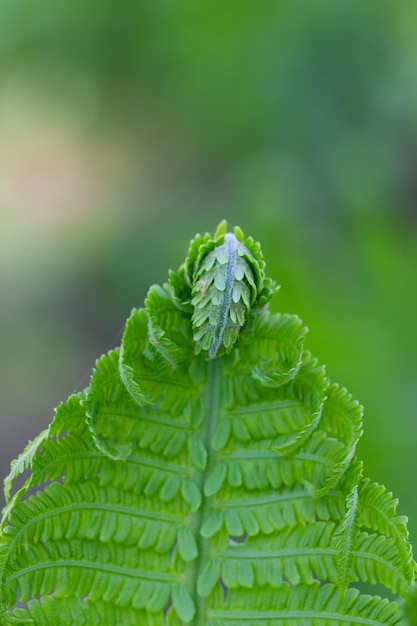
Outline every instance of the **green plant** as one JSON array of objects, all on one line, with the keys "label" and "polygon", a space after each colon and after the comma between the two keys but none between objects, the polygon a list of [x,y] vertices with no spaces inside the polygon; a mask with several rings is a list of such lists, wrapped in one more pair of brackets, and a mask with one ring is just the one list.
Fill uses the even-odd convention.
[{"label": "green plant", "polygon": [[[236,228],[231,235],[222,222],[215,235],[196,236],[179,271],[170,273],[168,284],[151,287],[143,309],[133,311],[126,325],[121,347],[99,358],[89,387],[59,407],[51,424],[14,462],[4,488],[8,499],[1,530],[0,559],[1,587],[0,608],[3,624],[117,624],[247,626],[362,624],[369,626],[406,623],[393,594],[412,597],[416,570],[404,518],[396,516],[396,502],[384,487],[362,477],[362,465],[354,453],[362,428],[362,408],[343,387],[329,383],[323,368],[303,347],[306,329],[295,315],[271,314],[267,305],[276,287],[266,276],[260,246]],[[386,588],[388,598],[367,594],[364,585],[377,583]],[[30,472],[23,486],[10,498],[12,481],[25,470]]]}]

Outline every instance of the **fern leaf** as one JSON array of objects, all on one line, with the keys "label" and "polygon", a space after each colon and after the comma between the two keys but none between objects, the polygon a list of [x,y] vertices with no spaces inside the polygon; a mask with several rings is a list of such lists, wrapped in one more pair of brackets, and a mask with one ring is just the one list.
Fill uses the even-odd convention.
[{"label": "fern leaf", "polygon": [[368,479],[364,479],[359,486],[359,497],[360,503],[359,514],[360,522],[364,527],[378,532],[388,537],[392,537],[395,541],[398,551],[402,554],[404,563],[411,568],[415,568],[415,564],[412,556],[412,549],[408,539],[409,535],[407,527],[407,518],[404,516],[396,516],[396,509],[398,502],[384,486],[372,482]]},{"label": "fern leaf", "polygon": [[350,580],[351,573],[350,572],[353,560],[353,553],[355,546],[358,529],[358,487],[356,484],[347,498],[347,509],[344,521],[340,529],[336,543],[338,550],[338,583],[342,593],[345,592]]},{"label": "fern leaf", "polygon": [[214,611],[210,623],[214,626],[239,626],[245,623],[258,626],[281,624],[289,624],[299,626],[312,626],[318,624],[322,626],[347,626],[353,623],[356,625],[379,626],[386,624],[394,626],[400,623],[398,616],[398,605],[382,599],[376,596],[360,595],[357,590],[351,589],[342,597],[335,586],[328,584],[321,586],[317,583],[309,585],[286,585],[278,590],[266,590],[249,592],[232,590],[221,608]]},{"label": "fern leaf", "polygon": [[48,429],[44,429],[33,441],[29,441],[26,447],[16,460],[12,461],[10,473],[4,482],[4,490],[6,501],[7,503],[9,501],[13,483],[16,478],[26,470],[31,467],[34,458],[43,442],[48,438]]},{"label": "fern leaf", "polygon": [[[195,236],[183,265],[169,276],[169,283],[149,289],[144,308],[131,311],[120,346],[98,359],[89,387],[59,406],[51,424],[14,463],[4,486],[9,499],[0,528],[0,623],[42,626],[115,624],[157,626],[261,626],[398,625],[412,622],[416,570],[404,517],[396,516],[396,500],[382,487],[361,477],[362,465],[355,455],[362,428],[362,408],[342,386],[330,383],[321,364],[304,348],[306,329],[295,315],[269,314],[268,303],[276,288],[267,276],[259,244],[236,228],[230,234],[224,221],[214,235]],[[389,600],[359,592],[363,583],[386,588]],[[29,474],[22,487],[12,494],[15,478],[24,471]],[[393,594],[405,599],[410,622],[392,598]]]}]

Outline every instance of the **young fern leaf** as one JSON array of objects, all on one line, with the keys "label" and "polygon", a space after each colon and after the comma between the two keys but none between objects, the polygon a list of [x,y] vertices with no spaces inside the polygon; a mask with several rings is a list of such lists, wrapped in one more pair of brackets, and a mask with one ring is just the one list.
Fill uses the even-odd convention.
[{"label": "young fern leaf", "polygon": [[[121,346],[98,359],[89,387],[60,406],[48,430],[31,443],[15,463],[5,485],[7,500],[0,532],[0,623],[5,624],[33,624],[37,626],[108,624],[163,626],[257,626],[396,625],[416,623],[415,567],[404,518],[396,515],[396,501],[383,487],[362,478],[362,465],[355,455],[362,428],[362,408],[343,387],[329,383],[322,365],[303,347],[306,329],[295,315],[269,313],[268,302],[277,288],[267,276],[260,246],[237,229],[229,233],[224,221],[213,235],[195,236],[183,265],[169,276],[169,283],[151,287],[143,309],[134,309],[126,324]],[[11,497],[12,483],[23,472],[30,473],[22,486]],[[387,588],[386,599],[372,592],[373,584]],[[398,600],[406,602],[407,610],[402,611]]]},{"label": "young fern leaf", "polygon": [[358,526],[357,522],[358,518],[358,486],[356,483],[348,496],[346,502],[347,511],[342,526],[340,527],[339,534],[337,541],[338,553],[338,583],[342,593],[346,590],[350,580],[352,566],[354,557],[353,547],[356,546],[357,540]]}]

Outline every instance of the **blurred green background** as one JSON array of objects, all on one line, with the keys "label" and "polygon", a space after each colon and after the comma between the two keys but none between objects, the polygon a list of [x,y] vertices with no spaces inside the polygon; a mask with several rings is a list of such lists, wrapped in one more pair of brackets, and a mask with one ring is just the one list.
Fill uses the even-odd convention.
[{"label": "blurred green background", "polygon": [[114,2],[107,0],[42,0],[38,2],[3,0],[0,6],[0,149],[1,411],[0,415],[1,475],[6,475],[10,461],[51,420],[54,407],[72,392],[86,387],[96,357],[119,343],[122,326],[132,307],[141,305],[149,284],[164,281],[169,267],[178,267],[195,232],[212,231],[223,216],[262,242],[269,273],[283,286],[274,303],[275,310],[298,313],[310,329],[307,345],[326,367],[331,379],[343,383],[365,406],[365,434],[359,448],[368,476],[387,485],[400,499],[399,512],[409,514],[411,537],[417,544],[417,271],[417,4],[412,0],[346,0],[284,1],[154,0]]}]

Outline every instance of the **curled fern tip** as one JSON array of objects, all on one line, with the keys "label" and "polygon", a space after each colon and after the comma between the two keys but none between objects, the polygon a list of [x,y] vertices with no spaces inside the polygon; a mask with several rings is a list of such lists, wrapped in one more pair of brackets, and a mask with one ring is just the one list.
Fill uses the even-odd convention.
[{"label": "curled fern tip", "polygon": [[[180,299],[190,307],[192,328],[196,354],[202,353],[209,360],[230,353],[247,321],[253,315],[257,313],[267,304],[275,289],[273,281],[265,277],[265,264],[260,246],[251,238],[245,239],[240,227],[235,227],[234,232],[227,232],[227,225],[224,220],[217,229],[213,238],[209,233],[203,236],[197,235],[191,243],[187,257],[183,265],[171,281]],[[185,281],[181,285],[177,277],[183,273]],[[190,288],[187,295],[184,283]]]}]

